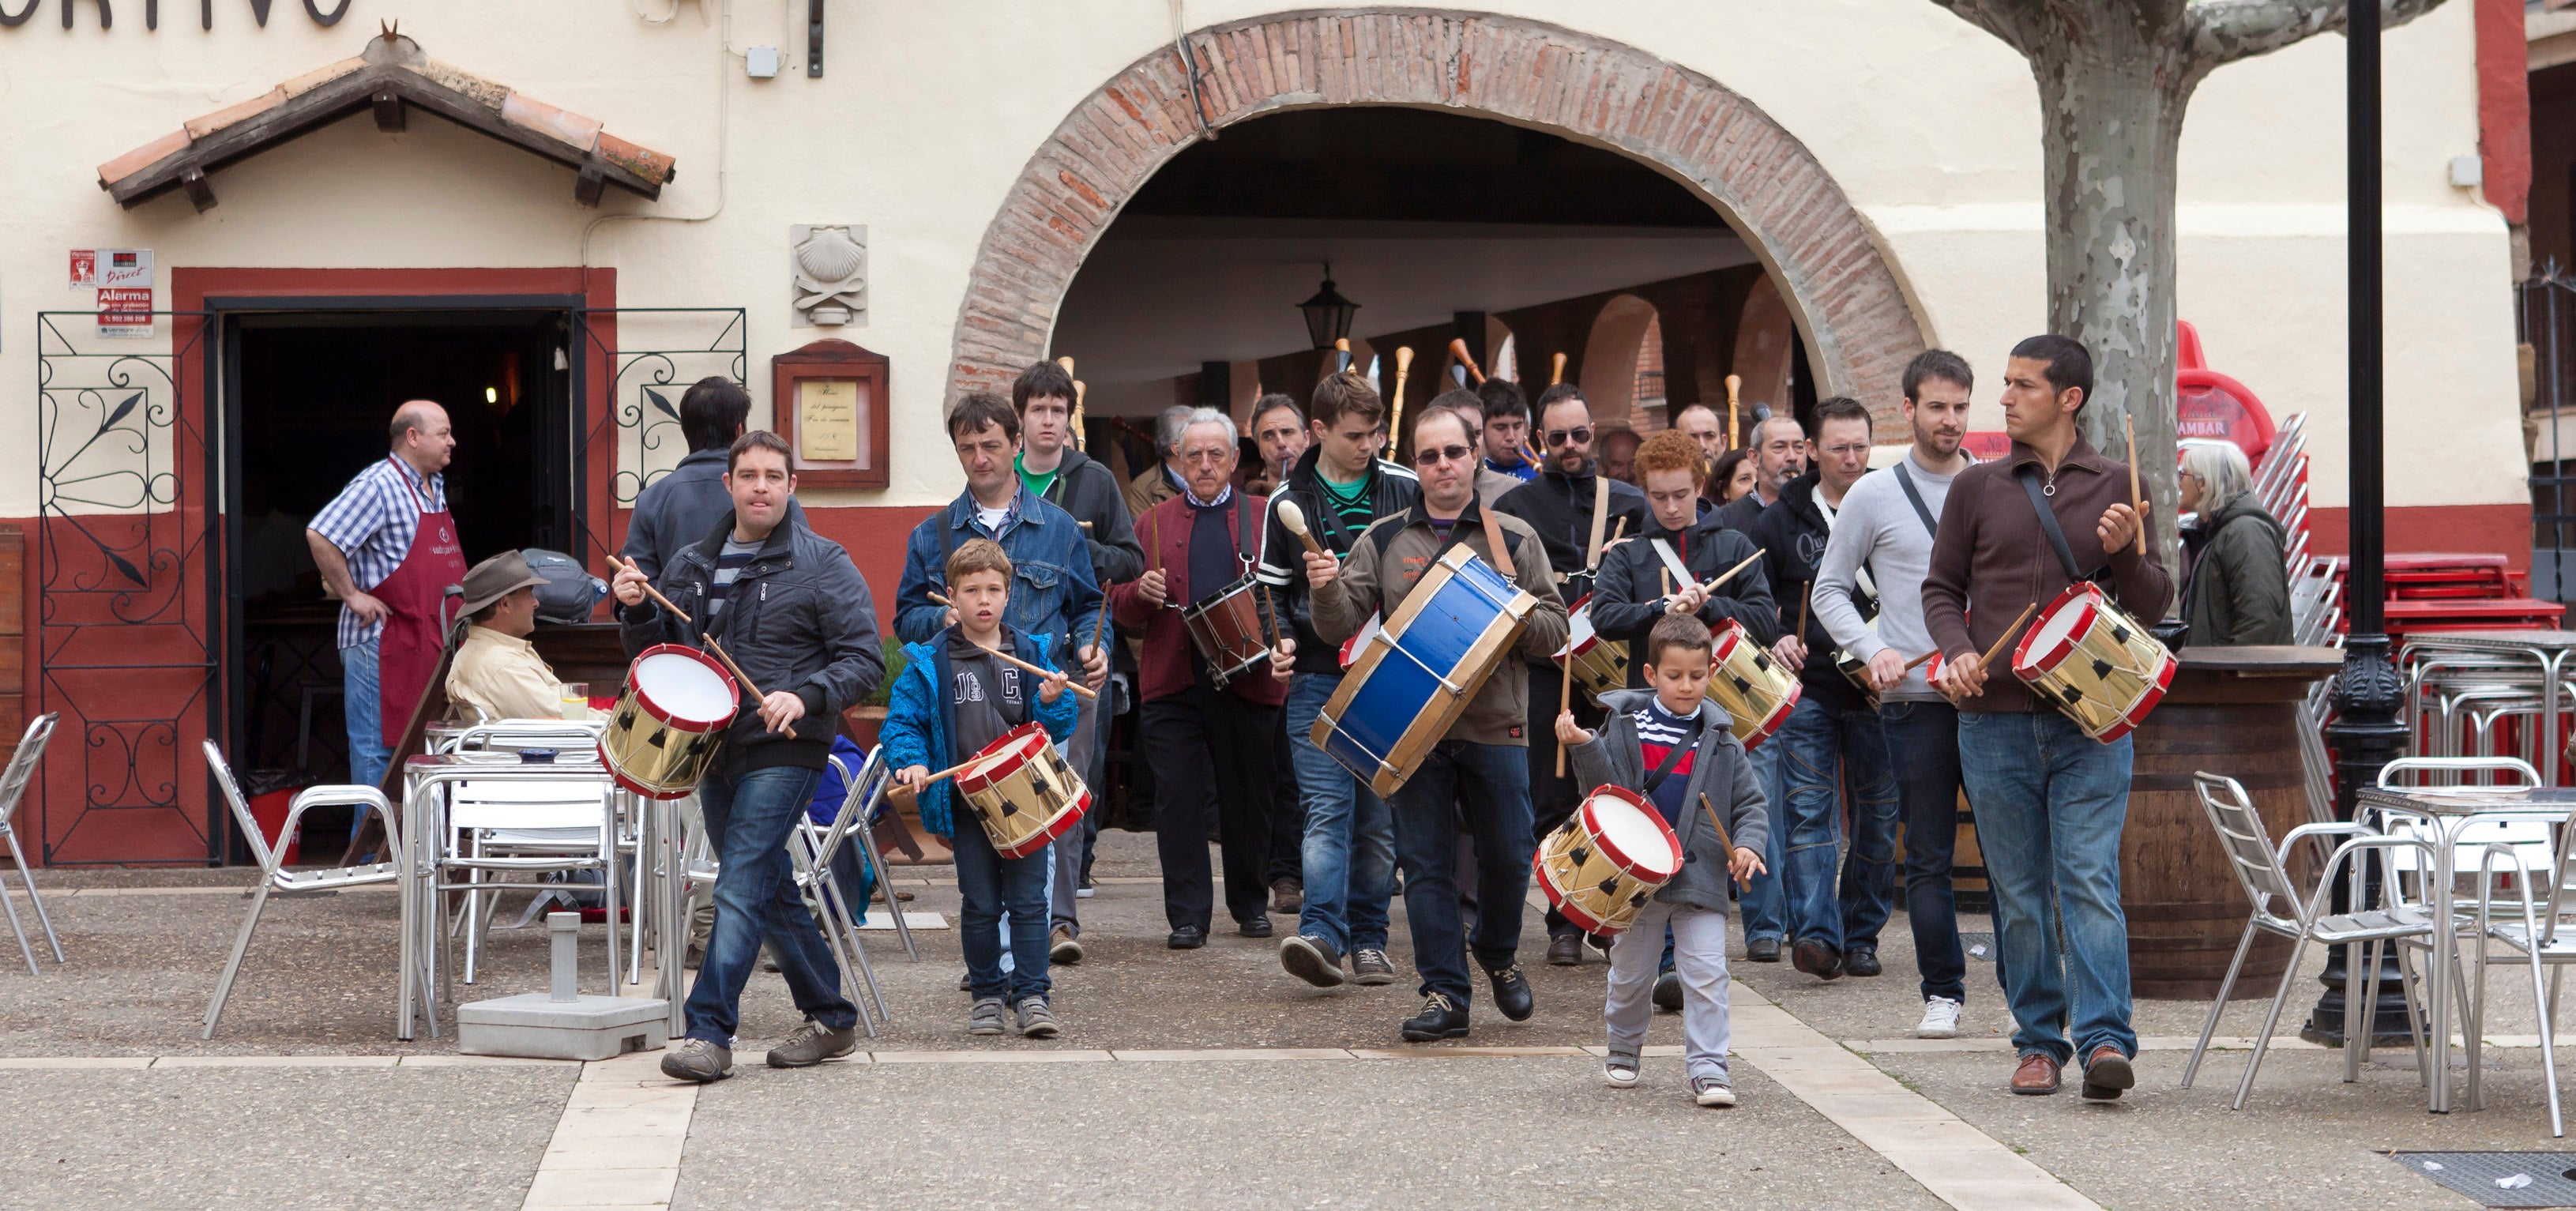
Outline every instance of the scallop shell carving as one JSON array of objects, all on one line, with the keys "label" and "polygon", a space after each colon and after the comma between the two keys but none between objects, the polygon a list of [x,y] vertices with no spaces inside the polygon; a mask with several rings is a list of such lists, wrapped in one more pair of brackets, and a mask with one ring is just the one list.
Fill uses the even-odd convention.
[{"label": "scallop shell carving", "polygon": [[839,229],[821,229],[813,232],[797,252],[797,260],[800,267],[815,280],[826,283],[842,281],[854,275],[862,264],[864,250]]}]

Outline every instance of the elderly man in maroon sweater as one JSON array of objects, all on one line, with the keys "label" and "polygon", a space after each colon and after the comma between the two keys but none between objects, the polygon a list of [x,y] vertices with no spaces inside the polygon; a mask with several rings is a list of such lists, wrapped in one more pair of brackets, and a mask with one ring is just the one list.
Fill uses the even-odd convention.
[{"label": "elderly man in maroon sweater", "polygon": [[2093,580],[2141,623],[2161,619],[2173,592],[2154,537],[2130,502],[2126,470],[2085,443],[2075,424],[2093,383],[2091,360],[2082,345],[2061,336],[2038,336],[2016,345],[2007,364],[2003,397],[2011,455],[1961,472],[1947,495],[1922,595],[1926,626],[1947,660],[1936,686],[1958,703],[1961,764],[1995,898],[2001,967],[2020,1057],[2009,1085],[2014,1094],[2051,1095],[2069,1058],[2082,1057],[2085,1098],[2110,1101],[2134,1084],[2127,928],[2121,905],[2119,854],[2133,760],[2131,736],[2098,743],[2013,676],[1993,676],[1979,658],[2031,603],[2045,607],[2074,580]]},{"label": "elderly man in maroon sweater", "polygon": [[1272,937],[1265,875],[1278,717],[1293,663],[1293,640],[1281,639],[1267,670],[1249,669],[1220,688],[1182,621],[1183,609],[1204,604],[1249,577],[1260,560],[1267,500],[1230,486],[1237,461],[1238,430],[1224,413],[1200,407],[1183,422],[1178,457],[1185,489],[1139,516],[1136,529],[1147,554],[1147,573],[1110,591],[1113,614],[1121,627],[1140,633],[1140,739],[1154,775],[1157,837],[1171,950],[1204,946],[1211,922],[1214,895],[1205,836],[1211,814],[1219,824],[1226,905],[1243,937]]}]

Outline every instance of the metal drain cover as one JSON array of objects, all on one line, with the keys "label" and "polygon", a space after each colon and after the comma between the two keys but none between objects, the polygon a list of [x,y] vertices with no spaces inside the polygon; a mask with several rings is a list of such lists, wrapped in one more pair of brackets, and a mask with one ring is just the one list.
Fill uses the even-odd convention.
[{"label": "metal drain cover", "polygon": [[2384,1154],[2410,1171],[2485,1206],[2501,1208],[2543,1208],[2576,1207],[2576,1152],[2407,1152]]},{"label": "metal drain cover", "polygon": [[1963,952],[1968,959],[1991,963],[1997,961],[1997,939],[1995,934],[1990,932],[1961,932],[1959,938]]}]

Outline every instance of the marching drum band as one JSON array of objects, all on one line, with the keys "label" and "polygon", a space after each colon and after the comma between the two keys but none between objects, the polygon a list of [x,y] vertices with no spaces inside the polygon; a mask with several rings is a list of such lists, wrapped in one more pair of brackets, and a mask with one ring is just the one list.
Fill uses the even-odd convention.
[{"label": "marching drum band", "polygon": [[[1269,938],[1272,910],[1298,917],[1278,949],[1285,973],[1317,988],[1392,983],[1388,904],[1400,879],[1421,1008],[1398,1028],[1412,1042],[1468,1036],[1472,956],[1506,1019],[1537,1010],[1517,954],[1531,881],[1547,896],[1550,964],[1610,952],[1605,1079],[1634,1085],[1651,1002],[1683,1010],[1692,1097],[1703,1106],[1735,1103],[1726,1074],[1726,915],[1740,903],[1750,961],[1793,960],[1816,977],[1871,976],[1901,857],[1925,1005],[1920,1035],[1955,1035],[1966,995],[1948,874],[1956,794],[1973,802],[1996,902],[2002,983],[2017,1023],[2015,1093],[2054,1093],[2062,1066],[2079,1061],[2086,1097],[2114,1098],[2131,1084],[2132,1031],[2117,856],[2135,728],[2172,678],[2175,660],[2139,620],[2161,618],[2172,592],[2133,480],[2076,434],[2092,371],[2080,345],[2038,336],[2011,351],[2002,396],[2012,454],[1977,464],[1960,447],[1973,374],[1956,354],[1926,352],[1904,377],[1911,446],[1891,469],[1869,473],[1870,412],[1847,398],[1820,402],[1813,441],[1785,416],[1751,426],[1758,488],[1719,508],[1711,457],[1735,448],[1711,414],[1623,447],[1635,485],[1604,475],[1593,452],[1603,435],[1579,389],[1552,383],[1531,407],[1516,384],[1482,378],[1410,412],[1347,369],[1319,382],[1308,408],[1267,396],[1256,410],[1260,472],[1239,479],[1237,424],[1216,409],[1177,410],[1156,425],[1157,464],[1126,486],[1078,449],[1081,386],[1056,362],[1029,367],[1009,397],[968,395],[946,419],[968,488],[911,534],[893,616],[906,656],[883,733],[896,787],[955,848],[970,1033],[1056,1036],[1049,965],[1076,963],[1102,760],[1112,637],[1131,640],[1172,949],[1204,946],[1219,895],[1240,936]],[[691,800],[720,865],[703,963],[666,1073],[700,1082],[729,1076],[739,994],[766,943],[808,1022],[766,1062],[804,1066],[853,1051],[855,1017],[788,872],[783,843],[814,792],[840,716],[885,678],[869,587],[843,550],[805,525],[787,443],[741,425],[748,401],[715,390],[687,471],[638,517],[669,533],[620,561],[612,587],[633,666],[605,721],[602,759],[630,792]],[[1381,458],[1397,425],[1408,462]]]}]

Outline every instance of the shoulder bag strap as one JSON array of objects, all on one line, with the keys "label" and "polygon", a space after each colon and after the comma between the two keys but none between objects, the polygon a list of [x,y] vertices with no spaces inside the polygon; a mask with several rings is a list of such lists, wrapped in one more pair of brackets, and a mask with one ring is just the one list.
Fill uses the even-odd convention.
[{"label": "shoulder bag strap", "polygon": [[1674,771],[1683,755],[1695,749],[1701,736],[1694,733],[1683,742],[1669,746],[1667,757],[1659,766],[1647,774],[1642,784],[1642,791],[1650,797]]},{"label": "shoulder bag strap", "polygon": [[2016,478],[2020,481],[2036,513],[2046,539],[2070,582],[2087,579],[2078,566],[2065,536],[2044,495],[2036,469],[2026,463],[2015,470]]},{"label": "shoulder bag strap", "polygon": [[1937,539],[1937,521],[1913,482],[1907,466],[1908,457],[1900,459],[1894,468],[1896,477],[1907,499],[1912,506],[1928,535]]}]

